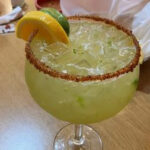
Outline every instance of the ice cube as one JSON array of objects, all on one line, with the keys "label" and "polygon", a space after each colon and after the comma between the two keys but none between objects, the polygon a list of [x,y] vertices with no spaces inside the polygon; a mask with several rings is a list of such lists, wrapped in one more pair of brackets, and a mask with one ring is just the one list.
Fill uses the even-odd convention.
[{"label": "ice cube", "polygon": [[89,62],[86,60],[84,59],[82,60],[77,63],[76,64],[82,67],[85,67],[90,68],[91,66]]}]

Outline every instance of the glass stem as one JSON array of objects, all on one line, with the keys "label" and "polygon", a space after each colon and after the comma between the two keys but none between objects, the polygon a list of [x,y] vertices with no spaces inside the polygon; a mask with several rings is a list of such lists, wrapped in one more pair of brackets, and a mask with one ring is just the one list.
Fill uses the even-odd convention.
[{"label": "glass stem", "polygon": [[77,145],[82,145],[84,143],[83,132],[83,125],[79,124],[80,125],[76,124],[75,127],[75,137],[74,137]]}]

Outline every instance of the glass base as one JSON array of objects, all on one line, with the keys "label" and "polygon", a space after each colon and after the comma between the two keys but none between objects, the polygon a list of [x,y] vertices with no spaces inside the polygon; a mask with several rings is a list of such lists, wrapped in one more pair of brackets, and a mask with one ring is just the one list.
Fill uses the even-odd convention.
[{"label": "glass base", "polygon": [[71,124],[70,124],[60,129],[60,130],[57,134],[54,141],[54,145],[53,146],[54,150],[102,150],[102,142],[97,132],[90,127],[85,125],[83,125],[83,135],[82,139],[79,140],[81,141],[78,141],[74,139],[75,135],[75,125]]}]

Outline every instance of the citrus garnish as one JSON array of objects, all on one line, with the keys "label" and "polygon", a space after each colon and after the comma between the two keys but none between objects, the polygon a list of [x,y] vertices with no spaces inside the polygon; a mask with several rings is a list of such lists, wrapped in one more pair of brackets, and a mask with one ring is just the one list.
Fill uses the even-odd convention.
[{"label": "citrus garnish", "polygon": [[56,19],[60,24],[63,28],[67,34],[68,36],[70,32],[70,28],[69,23],[66,17],[58,11],[56,9],[52,8],[44,8],[39,11],[41,11],[50,15]]},{"label": "citrus garnish", "polygon": [[29,40],[30,34],[37,30],[38,30],[38,32],[37,36],[39,39],[43,39],[51,43],[55,42],[57,41],[62,42],[66,44],[70,41],[69,40],[66,33],[60,24],[51,16],[41,11],[30,11],[32,12],[28,12],[25,16],[20,19],[17,25],[16,29],[16,33],[17,37],[25,40],[25,41]]}]

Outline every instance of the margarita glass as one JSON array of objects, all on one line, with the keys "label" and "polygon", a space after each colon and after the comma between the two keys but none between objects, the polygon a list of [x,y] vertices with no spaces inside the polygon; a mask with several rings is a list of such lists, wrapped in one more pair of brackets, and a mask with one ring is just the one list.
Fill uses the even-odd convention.
[{"label": "margarita glass", "polygon": [[94,130],[87,126],[82,127],[85,124],[96,123],[113,116],[125,107],[132,98],[136,90],[139,77],[139,69],[140,47],[135,37],[131,32],[109,20],[96,17],[79,16],[77,17],[69,17],[71,31],[70,36],[70,44],[68,45],[58,42],[50,44],[40,39],[40,40],[35,36],[37,32],[32,33],[29,41],[26,46],[26,56],[27,58],[25,68],[25,78],[31,94],[35,101],[45,110],[57,118],[74,124],[76,125],[69,125],[60,130],[60,131],[55,138],[54,149],[59,150],[72,150],[76,149],[97,150],[102,150],[102,142],[98,135]]}]

